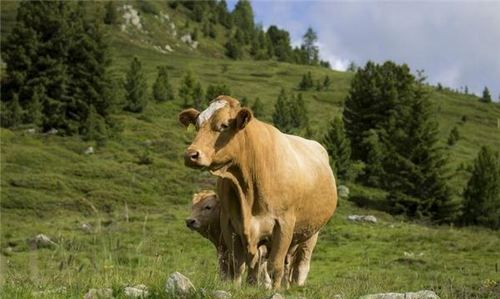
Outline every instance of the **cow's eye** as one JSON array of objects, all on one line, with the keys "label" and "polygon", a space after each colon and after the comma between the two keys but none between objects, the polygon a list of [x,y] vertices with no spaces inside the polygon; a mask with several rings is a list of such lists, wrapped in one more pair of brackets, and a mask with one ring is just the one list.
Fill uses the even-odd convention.
[{"label": "cow's eye", "polygon": [[220,126],[220,131],[224,131],[228,129],[229,127],[229,125],[225,123],[222,123]]},{"label": "cow's eye", "polygon": [[209,210],[212,208],[209,206],[205,206],[204,208],[205,210]]}]

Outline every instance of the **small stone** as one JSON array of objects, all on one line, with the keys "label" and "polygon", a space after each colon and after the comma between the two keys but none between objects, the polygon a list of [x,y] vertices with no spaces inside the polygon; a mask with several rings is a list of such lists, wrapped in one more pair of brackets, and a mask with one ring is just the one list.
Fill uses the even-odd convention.
[{"label": "small stone", "polygon": [[180,273],[178,272],[173,272],[169,277],[166,282],[165,289],[167,293],[171,293],[180,296],[186,296],[195,291],[195,287],[194,286],[189,279]]},{"label": "small stone", "polygon": [[38,234],[38,235],[28,241],[28,242],[34,250],[35,249],[40,248],[44,248],[51,247],[57,245],[56,243],[52,241],[49,237],[43,234]]},{"label": "small stone", "polygon": [[91,146],[87,148],[84,152],[84,154],[88,155],[93,154],[95,153],[94,148]]},{"label": "small stone", "polygon": [[375,216],[371,215],[349,215],[347,218],[348,220],[358,222],[377,223],[377,219]]},{"label": "small stone", "polygon": [[422,290],[417,292],[395,293],[382,293],[366,295],[359,298],[361,299],[439,299],[439,297],[435,292],[427,290]]},{"label": "small stone", "polygon": [[218,299],[228,299],[232,298],[232,295],[228,292],[221,290],[215,290],[217,291],[213,291],[212,294],[213,298]]},{"label": "small stone", "polygon": [[47,134],[50,135],[54,135],[58,133],[58,130],[54,128],[51,128],[48,132],[47,130]]},{"label": "small stone", "polygon": [[92,230],[92,225],[88,223],[84,223],[80,225],[80,229],[86,232],[91,232]]},{"label": "small stone", "polygon": [[279,293],[274,293],[273,295],[267,298],[268,299],[285,299],[285,297]]},{"label": "small stone", "polygon": [[110,288],[106,288],[98,289],[92,288],[84,295],[84,299],[98,299],[113,298],[113,290]]},{"label": "small stone", "polygon": [[343,198],[348,198],[349,196],[350,191],[348,187],[344,185],[339,185],[337,189],[339,196]]},{"label": "small stone", "polygon": [[140,284],[133,287],[125,287],[124,292],[125,296],[131,297],[134,298],[147,298],[145,297],[149,296],[149,292],[147,288],[144,284]]}]

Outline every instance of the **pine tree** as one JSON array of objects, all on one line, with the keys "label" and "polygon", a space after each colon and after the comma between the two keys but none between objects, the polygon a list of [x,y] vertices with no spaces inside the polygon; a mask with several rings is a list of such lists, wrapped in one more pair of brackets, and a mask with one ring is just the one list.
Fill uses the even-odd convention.
[{"label": "pine tree", "polygon": [[310,71],[308,72],[302,76],[302,79],[300,83],[299,84],[299,89],[302,90],[308,90],[314,87],[314,83],[311,72]]},{"label": "pine tree", "polygon": [[201,110],[203,102],[204,102],[204,94],[203,89],[200,83],[198,82],[197,82],[193,90],[192,99],[193,97],[194,108]]},{"label": "pine tree", "polygon": [[189,102],[193,96],[193,93],[195,85],[195,81],[193,77],[192,76],[191,72],[187,72],[182,81],[181,86],[179,89],[179,97],[183,99],[184,103],[184,107],[188,107],[189,106]]},{"label": "pine tree", "polygon": [[85,140],[96,140],[97,142],[102,144],[106,140],[108,133],[106,124],[104,118],[98,114],[94,106],[90,106],[89,113],[84,126],[83,131],[83,135]]},{"label": "pine tree", "polygon": [[310,27],[309,27],[303,37],[303,43],[302,45],[304,50],[306,54],[306,63],[308,64],[317,65],[319,61],[319,50],[317,44],[316,46],[317,39],[317,35],[315,31]]},{"label": "pine tree", "polygon": [[264,106],[262,102],[259,97],[257,97],[251,107],[251,109],[255,117],[259,118],[263,116],[264,114]]},{"label": "pine tree", "polygon": [[39,128],[43,123],[43,99],[45,92],[42,86],[34,87],[34,91],[30,101],[27,105],[25,112],[25,123],[29,123],[33,124]]},{"label": "pine tree", "polygon": [[225,45],[226,51],[226,55],[230,58],[234,59],[235,60],[241,59],[243,55],[243,52],[241,44],[234,38],[231,38]]},{"label": "pine tree", "polygon": [[479,152],[473,163],[471,176],[464,191],[464,200],[462,210],[464,224],[470,224],[481,225],[496,229],[500,228],[500,158],[499,153],[494,151],[490,147],[483,146]]},{"label": "pine tree", "polygon": [[452,146],[460,139],[460,135],[457,127],[455,126],[450,132],[447,143],[448,143],[448,145]]},{"label": "pine tree", "polygon": [[330,123],[330,125],[323,139],[323,142],[331,159],[330,162],[333,170],[336,175],[336,177],[342,180],[347,180],[349,175],[350,163],[350,156],[351,152],[349,139],[345,135],[344,127],[342,119],[336,116]]},{"label": "pine tree", "polygon": [[147,104],[147,85],[144,74],[142,69],[142,65],[138,58],[135,56],[131,62],[130,67],[126,75],[126,79],[124,85],[126,93],[126,104],[124,108],[125,110],[136,113],[143,111]]},{"label": "pine tree", "polygon": [[107,1],[105,5],[105,10],[104,23],[108,25],[114,25],[118,23],[118,19],[119,19],[117,11],[116,3],[113,1]]},{"label": "pine tree", "polygon": [[175,97],[173,89],[169,81],[167,66],[160,66],[156,69],[158,69],[158,74],[153,86],[153,96],[156,101],[161,102],[174,100]]},{"label": "pine tree", "polygon": [[422,79],[415,79],[406,65],[399,66],[389,61],[379,66],[369,62],[364,69],[359,69],[352,81],[350,91],[345,103],[343,115],[347,135],[351,141],[352,157],[365,163],[365,174],[359,178],[365,183],[383,188],[391,192],[386,199],[399,211],[413,217],[429,217],[437,221],[451,221],[457,212],[457,204],[452,201],[449,188],[446,183],[446,160],[442,150],[438,145],[438,127],[431,114],[432,108]]},{"label": "pine tree", "polygon": [[481,102],[490,103],[492,101],[491,96],[491,95],[488,88],[486,86],[483,91],[482,96],[480,99]]},{"label": "pine tree", "polygon": [[330,77],[327,75],[326,75],[323,81],[323,88],[324,90],[328,90],[331,85],[332,82],[331,81]]},{"label": "pine tree", "polygon": [[23,111],[19,102],[18,94],[14,94],[11,100],[7,102],[2,102],[1,119],[1,123],[2,127],[8,127],[15,128],[22,123],[22,119]]},{"label": "pine tree", "polygon": [[245,0],[239,0],[236,4],[234,9],[232,13],[232,19],[235,25],[239,28],[245,33],[252,33],[255,27],[254,23],[254,19],[253,10],[251,5],[249,1]]},{"label": "pine tree", "polygon": [[354,64],[356,63],[351,61],[348,66],[347,69],[348,72],[356,72],[358,68],[356,64]]},{"label": "pine tree", "polygon": [[284,133],[289,133],[291,130],[290,114],[288,101],[287,96],[284,89],[281,89],[281,91],[276,102],[274,106],[274,111],[272,117],[274,126]]},{"label": "pine tree", "polygon": [[303,129],[307,128],[309,126],[309,122],[307,110],[303,99],[302,94],[299,93],[294,97],[291,98],[288,103],[289,107],[289,121],[291,128],[295,133],[299,133]]},{"label": "pine tree", "polygon": [[218,22],[228,29],[229,29],[233,26],[232,17],[230,13],[229,13],[226,0],[220,0],[222,1],[218,1],[216,11],[217,9],[217,14]]}]

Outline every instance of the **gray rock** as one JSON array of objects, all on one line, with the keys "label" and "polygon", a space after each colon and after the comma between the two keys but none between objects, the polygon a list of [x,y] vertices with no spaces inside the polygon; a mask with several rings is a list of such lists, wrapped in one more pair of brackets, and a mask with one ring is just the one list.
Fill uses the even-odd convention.
[{"label": "gray rock", "polygon": [[189,279],[185,276],[178,272],[173,272],[168,278],[166,282],[165,289],[166,293],[174,294],[178,296],[186,296],[195,291],[196,290],[194,286]]},{"label": "gray rock", "polygon": [[377,219],[375,216],[371,215],[349,215],[347,218],[348,220],[356,222],[377,223]]},{"label": "gray rock", "polygon": [[148,288],[144,285],[142,284],[137,285],[132,287],[125,287],[124,292],[125,296],[135,298],[145,298],[150,295],[149,294]]},{"label": "gray rock", "polygon": [[88,223],[83,223],[80,225],[80,229],[86,232],[90,232],[89,233],[92,231],[92,225]]},{"label": "gray rock", "polygon": [[84,154],[89,155],[94,154],[95,152],[93,147],[91,146],[87,148],[84,152]]},{"label": "gray rock", "polygon": [[36,133],[36,129],[35,128],[31,128],[24,131],[29,134],[33,134]]},{"label": "gray rock", "polygon": [[348,187],[344,185],[339,185],[337,189],[339,196],[343,198],[348,198],[349,196],[350,191]]},{"label": "gray rock", "polygon": [[439,299],[439,297],[435,292],[428,290],[422,290],[417,292],[395,293],[384,293],[366,295],[359,298],[361,299]]},{"label": "gray rock", "polygon": [[50,130],[45,133],[49,135],[54,135],[58,133],[58,130],[54,128],[51,128]]},{"label": "gray rock", "polygon": [[221,290],[215,290],[217,291],[213,291],[212,294],[213,298],[218,299],[228,299],[232,298],[232,296],[229,292]]},{"label": "gray rock", "polygon": [[113,290],[110,288],[106,288],[96,289],[92,288],[84,295],[84,299],[97,299],[114,298],[113,295]]},{"label": "gray rock", "polygon": [[52,241],[49,237],[43,234],[38,234],[33,238],[29,240],[28,241],[29,245],[34,249],[41,248],[49,248],[57,245],[56,243]]}]

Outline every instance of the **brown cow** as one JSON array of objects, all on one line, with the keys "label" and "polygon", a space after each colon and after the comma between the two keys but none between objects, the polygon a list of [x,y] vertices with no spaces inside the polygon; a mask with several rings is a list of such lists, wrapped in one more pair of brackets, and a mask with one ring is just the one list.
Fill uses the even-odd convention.
[{"label": "brown cow", "polygon": [[[191,210],[191,215],[185,220],[187,227],[197,232],[210,241],[215,247],[218,255],[219,269],[221,278],[225,279],[231,276],[231,266],[229,263],[228,251],[226,246],[222,237],[222,231],[220,227],[220,203],[215,192],[211,190],[203,190],[193,195]],[[308,274],[312,252],[316,244],[317,234],[307,242],[301,243],[290,249],[286,261],[287,265],[283,281],[287,286],[291,283],[296,284],[300,286],[304,284]],[[267,287],[271,287],[265,266],[258,280]],[[268,251],[265,244],[258,247],[260,254],[264,259]],[[260,262],[265,263],[265,259]]]},{"label": "brown cow", "polygon": [[[180,113],[179,121],[186,126],[194,123],[198,130],[196,137],[185,153],[185,164],[190,167],[204,169],[219,177],[217,184],[217,193],[222,203],[221,222],[224,239],[230,251],[243,250],[246,255],[246,263],[249,268],[249,277],[257,278],[259,262],[258,245],[264,241],[270,242],[270,250],[267,267],[273,283],[273,288],[279,288],[283,276],[286,256],[290,247],[313,238],[332,216],[336,208],[337,196],[334,176],[330,167],[327,152],[319,143],[296,136],[285,134],[274,127],[256,119],[248,108],[241,108],[237,100],[226,96],[219,96],[201,113],[191,108]],[[233,242],[232,237],[234,233],[240,237],[240,242]],[[235,269],[235,273],[242,273],[243,264]]]}]

